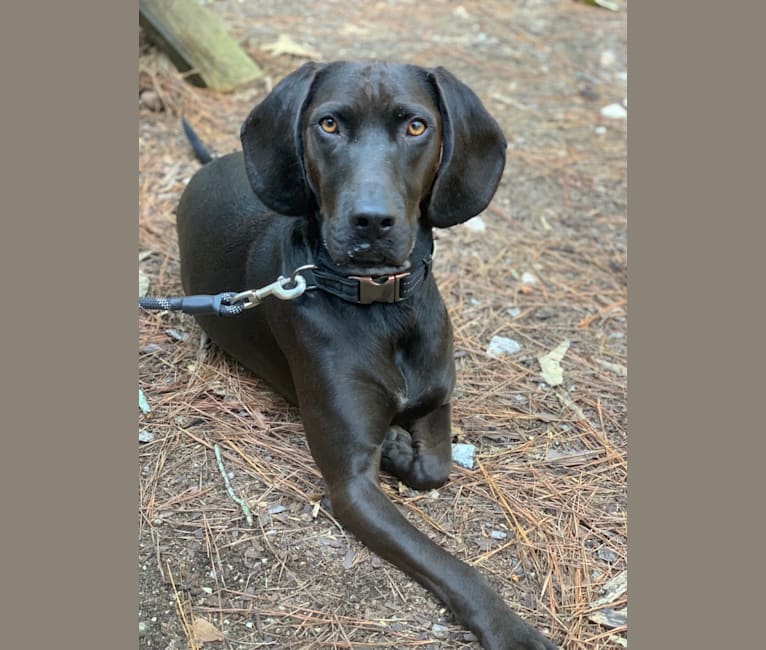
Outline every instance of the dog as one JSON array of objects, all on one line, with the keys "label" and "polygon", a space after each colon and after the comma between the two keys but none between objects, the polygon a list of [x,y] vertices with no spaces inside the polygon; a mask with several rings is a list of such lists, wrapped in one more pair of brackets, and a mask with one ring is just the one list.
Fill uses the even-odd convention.
[{"label": "dog", "polygon": [[271,299],[237,317],[197,316],[198,322],[213,342],[299,407],[310,451],[324,478],[335,518],[372,550],[432,591],[488,650],[552,650],[557,647],[512,611],[477,570],[458,560],[411,525],[378,487],[378,471],[385,470],[413,489],[428,490],[445,484],[451,467],[451,396],[455,382],[452,328],[431,270],[433,229],[454,226],[485,210],[495,193],[505,166],[506,141],[501,129],[472,90],[445,69],[379,62],[335,62],[326,64],[307,63],[284,78],[248,116],[241,129],[242,151],[213,159],[198,170],[184,190],[176,212],[183,287],[186,294],[208,294],[266,285],[301,268],[309,289],[290,302]]}]

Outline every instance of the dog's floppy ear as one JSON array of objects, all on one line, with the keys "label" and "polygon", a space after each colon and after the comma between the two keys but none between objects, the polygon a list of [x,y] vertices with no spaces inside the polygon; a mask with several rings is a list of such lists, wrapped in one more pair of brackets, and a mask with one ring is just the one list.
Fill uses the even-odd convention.
[{"label": "dog's floppy ear", "polygon": [[282,215],[297,216],[305,215],[311,210],[313,198],[305,178],[302,159],[301,114],[317,71],[323,66],[315,63],[306,63],[279,82],[265,99],[253,109],[241,127],[240,137],[243,148],[246,172],[253,191],[267,207]]},{"label": "dog's floppy ear", "polygon": [[429,71],[431,79],[437,88],[443,127],[442,158],[432,191],[426,215],[432,226],[446,228],[463,222],[476,215],[486,208],[495,193],[505,166],[506,141],[501,129],[471,89],[441,66]]}]

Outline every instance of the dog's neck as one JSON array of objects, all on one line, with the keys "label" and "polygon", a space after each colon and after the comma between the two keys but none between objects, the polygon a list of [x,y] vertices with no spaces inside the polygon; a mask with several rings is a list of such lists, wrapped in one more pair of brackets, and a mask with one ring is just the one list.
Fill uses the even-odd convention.
[{"label": "dog's neck", "polygon": [[[400,302],[413,296],[423,284],[424,280],[430,275],[433,250],[433,234],[430,226],[421,225],[418,230],[412,252],[409,259],[410,265],[408,271],[392,275],[375,277],[369,276],[348,276],[341,273],[324,246],[320,244],[318,248],[312,252],[312,263],[316,265],[316,269],[305,274],[310,289],[318,289],[334,295],[348,302],[360,304]],[[321,242],[321,237],[312,240]]]}]

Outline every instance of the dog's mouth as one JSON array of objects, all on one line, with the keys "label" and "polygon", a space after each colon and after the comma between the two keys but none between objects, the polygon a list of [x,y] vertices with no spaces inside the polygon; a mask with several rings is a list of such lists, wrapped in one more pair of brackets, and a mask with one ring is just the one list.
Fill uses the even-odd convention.
[{"label": "dog's mouth", "polygon": [[394,275],[407,272],[411,267],[411,262],[408,258],[412,251],[408,251],[403,262],[392,258],[384,252],[366,243],[358,244],[341,254],[334,253],[331,247],[324,241],[324,246],[334,264],[338,273],[347,276],[376,277]]},{"label": "dog's mouth", "polygon": [[338,271],[346,276],[370,277],[374,278],[394,275],[407,272],[411,268],[411,264],[408,259],[403,265],[396,266],[390,265],[357,265],[347,264],[338,267]]}]

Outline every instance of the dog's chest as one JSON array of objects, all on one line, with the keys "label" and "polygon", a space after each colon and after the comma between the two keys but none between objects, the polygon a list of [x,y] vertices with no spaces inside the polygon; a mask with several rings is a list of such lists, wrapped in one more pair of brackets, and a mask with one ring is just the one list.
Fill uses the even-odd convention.
[{"label": "dog's chest", "polygon": [[420,349],[412,353],[406,350],[399,350],[394,356],[394,362],[398,379],[394,395],[398,415],[414,415],[431,411],[447,402],[454,386],[454,363],[451,356],[440,350],[437,355],[435,350]]}]

